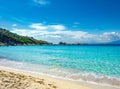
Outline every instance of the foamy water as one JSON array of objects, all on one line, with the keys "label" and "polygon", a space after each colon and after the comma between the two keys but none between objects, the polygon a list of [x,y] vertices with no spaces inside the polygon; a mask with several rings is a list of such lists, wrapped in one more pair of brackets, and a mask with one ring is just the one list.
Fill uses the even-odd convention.
[{"label": "foamy water", "polygon": [[53,67],[40,65],[29,64],[20,62],[11,61],[4,58],[1,58],[0,61],[1,59],[0,64],[1,66],[6,67],[17,69],[23,70],[31,72],[40,74],[45,75],[51,76],[52,77],[64,79],[73,81],[78,82],[78,83],[82,81],[90,83],[98,84],[116,87],[120,87],[120,77],[115,77],[107,76],[99,74],[97,74],[90,72],[83,72],[76,70],[65,69],[57,67]]}]

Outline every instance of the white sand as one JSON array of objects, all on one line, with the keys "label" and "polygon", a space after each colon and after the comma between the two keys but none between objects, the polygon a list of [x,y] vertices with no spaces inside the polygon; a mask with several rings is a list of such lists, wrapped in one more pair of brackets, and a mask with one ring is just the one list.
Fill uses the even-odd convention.
[{"label": "white sand", "polygon": [[33,73],[30,73],[26,71],[18,70],[4,67],[0,67],[0,89],[120,89],[120,88],[111,87],[105,86],[103,86],[92,84],[82,82],[80,83],[79,84],[74,82],[60,79],[58,79],[46,76]]}]

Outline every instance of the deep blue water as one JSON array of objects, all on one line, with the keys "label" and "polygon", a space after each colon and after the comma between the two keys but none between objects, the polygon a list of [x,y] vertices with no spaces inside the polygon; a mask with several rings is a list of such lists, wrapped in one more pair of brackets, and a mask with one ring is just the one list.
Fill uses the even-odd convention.
[{"label": "deep blue water", "polygon": [[[107,76],[117,79],[115,78],[119,79],[120,77],[120,46],[7,46],[1,46],[0,49],[0,57],[1,65],[7,64],[7,65],[4,66],[9,66],[9,62],[7,63],[7,61],[11,61],[11,62],[13,61],[17,63],[23,63],[37,65],[50,67],[59,69],[58,71],[60,74],[60,69],[78,71],[76,72],[72,72],[72,73],[70,71],[66,73],[71,73],[71,75],[73,74],[74,76],[70,76],[75,78],[75,74],[77,74],[76,77],[77,76],[82,77],[83,81],[86,76],[88,80],[88,76],[85,74],[92,74],[89,76],[94,76],[100,77]],[[55,73],[57,73],[57,70],[55,70]],[[24,66],[23,64],[22,66]],[[3,63],[4,62],[6,63]],[[67,74],[66,75],[67,77]],[[82,75],[83,74],[85,75]]]}]

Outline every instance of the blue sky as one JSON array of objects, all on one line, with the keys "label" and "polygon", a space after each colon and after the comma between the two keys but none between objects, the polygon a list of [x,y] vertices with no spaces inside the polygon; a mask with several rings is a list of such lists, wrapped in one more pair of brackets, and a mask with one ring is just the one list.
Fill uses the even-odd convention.
[{"label": "blue sky", "polygon": [[9,29],[11,31],[18,34],[27,36],[31,36],[38,39],[49,41],[54,43],[58,43],[60,41],[70,42],[75,43],[79,42],[88,43],[101,43],[108,42],[116,40],[120,40],[120,0],[0,0],[0,27]]}]

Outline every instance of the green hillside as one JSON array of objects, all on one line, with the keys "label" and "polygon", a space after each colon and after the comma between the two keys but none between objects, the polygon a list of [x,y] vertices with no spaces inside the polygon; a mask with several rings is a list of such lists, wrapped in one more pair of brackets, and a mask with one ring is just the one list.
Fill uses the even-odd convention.
[{"label": "green hillside", "polygon": [[51,44],[45,41],[39,40],[34,39],[33,37],[21,36],[11,32],[5,29],[0,28],[0,45],[38,45]]}]

